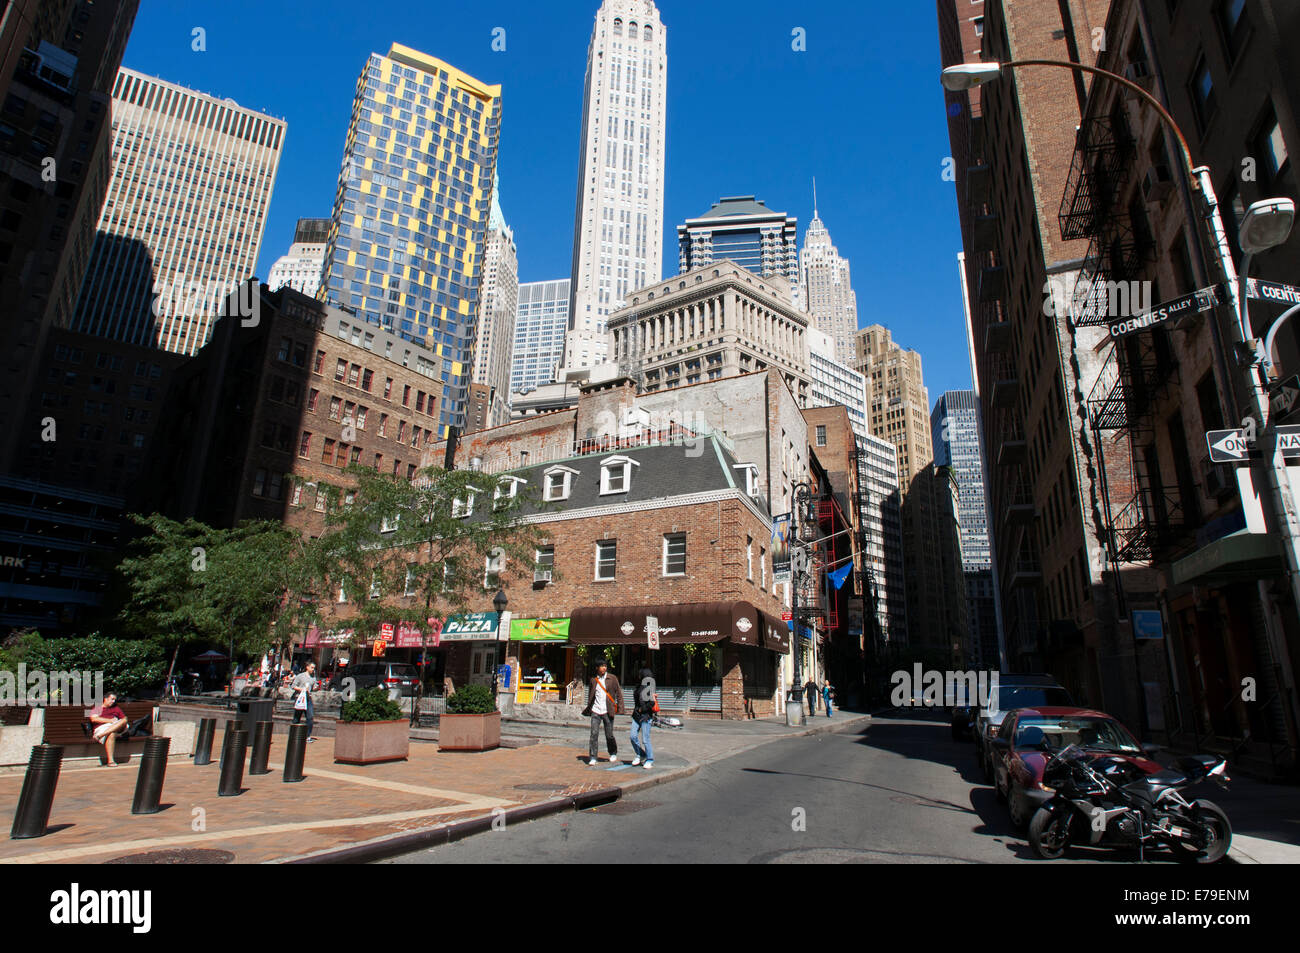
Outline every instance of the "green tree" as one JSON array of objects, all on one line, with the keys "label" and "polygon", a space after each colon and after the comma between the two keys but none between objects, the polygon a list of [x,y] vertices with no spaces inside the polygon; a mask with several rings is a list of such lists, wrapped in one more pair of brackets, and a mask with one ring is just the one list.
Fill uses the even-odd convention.
[{"label": "green tree", "polygon": [[233,645],[236,651],[260,655],[275,637],[275,626],[302,567],[303,540],[298,533],[274,521],[248,521],[230,529],[215,529],[193,519],[181,523],[156,514],[130,517],[142,530],[117,568],[128,595],[118,619],[124,632],[150,640],[168,651],[189,641]]},{"label": "green tree", "polygon": [[504,477],[472,471],[426,468],[409,481],[355,465],[344,471],[353,482],[349,488],[329,488],[325,533],[307,545],[299,598],[288,612],[299,624],[310,621],[354,630],[353,643],[377,637],[380,622],[409,623],[424,630],[428,617],[459,612],[488,610],[497,588],[522,577],[530,582],[540,532],[524,515],[541,507],[535,490]]}]

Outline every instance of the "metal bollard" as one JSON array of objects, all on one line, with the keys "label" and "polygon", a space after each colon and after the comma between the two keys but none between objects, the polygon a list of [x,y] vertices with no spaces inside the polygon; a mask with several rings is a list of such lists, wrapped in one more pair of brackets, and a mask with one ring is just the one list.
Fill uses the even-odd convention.
[{"label": "metal bollard", "polygon": [[241,793],[245,764],[248,734],[244,728],[237,728],[230,731],[228,750],[224,752],[220,773],[218,797],[237,796]]},{"label": "metal bollard", "polygon": [[63,748],[56,745],[41,744],[33,747],[11,830],[11,839],[23,839],[44,836],[46,832],[50,813],[60,771]]},{"label": "metal bollard", "polygon": [[171,737],[161,736],[151,736],[145,740],[132,806],[132,814],[149,814],[158,813],[165,776]]},{"label": "metal bollard", "polygon": [[289,730],[283,777],[283,782],[298,782],[304,780],[303,768],[307,735],[307,727],[305,723],[291,724]]},{"label": "metal bollard", "polygon": [[219,771],[224,772],[228,752],[230,748],[232,735],[234,731],[240,729],[239,722],[233,718],[226,721],[223,736],[222,748],[219,763]]},{"label": "metal bollard", "polygon": [[267,766],[269,758],[274,723],[270,721],[258,721],[253,736],[253,743],[249,769],[249,775],[264,775],[271,772]]},{"label": "metal bollard", "polygon": [[196,748],[194,758],[194,765],[205,765],[210,764],[215,731],[215,717],[200,718],[196,742]]}]

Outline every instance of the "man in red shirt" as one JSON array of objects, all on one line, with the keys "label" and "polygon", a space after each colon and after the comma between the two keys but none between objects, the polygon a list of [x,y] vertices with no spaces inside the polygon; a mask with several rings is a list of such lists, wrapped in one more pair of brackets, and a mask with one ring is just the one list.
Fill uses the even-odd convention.
[{"label": "man in red shirt", "polygon": [[126,731],[128,723],[124,711],[116,705],[117,698],[115,693],[109,692],[105,696],[99,711],[91,715],[89,719],[93,726],[93,739],[105,746],[107,759],[106,766],[112,767],[116,765],[114,758],[114,749],[117,736]]}]

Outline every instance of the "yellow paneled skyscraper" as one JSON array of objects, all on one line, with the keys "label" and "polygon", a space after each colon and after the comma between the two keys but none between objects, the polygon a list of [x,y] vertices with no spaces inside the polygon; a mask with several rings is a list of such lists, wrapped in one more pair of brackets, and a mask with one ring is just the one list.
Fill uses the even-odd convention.
[{"label": "yellow paneled skyscraper", "polygon": [[411,359],[415,367],[442,382],[438,433],[445,436],[447,425],[462,426],[473,355],[485,240],[495,176],[501,112],[501,85],[488,85],[435,58],[395,43],[386,55],[372,54],[358,81],[334,205],[320,297],[356,311],[358,316],[416,343]]}]

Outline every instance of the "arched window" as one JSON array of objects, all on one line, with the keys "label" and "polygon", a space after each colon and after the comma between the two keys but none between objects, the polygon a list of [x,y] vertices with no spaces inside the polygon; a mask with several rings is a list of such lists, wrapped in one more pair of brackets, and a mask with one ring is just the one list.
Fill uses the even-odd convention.
[{"label": "arched window", "polygon": [[638,38],[638,27],[637,22],[633,21],[629,23],[628,35],[629,39],[634,40]]},{"label": "arched window", "polygon": [[647,43],[651,42],[653,33],[652,27],[647,25],[644,29],[643,34],[643,40]]},{"label": "arched window", "polygon": [[622,28],[622,22],[621,18],[616,18],[613,22],[613,31],[615,36],[621,36],[623,31]]}]

